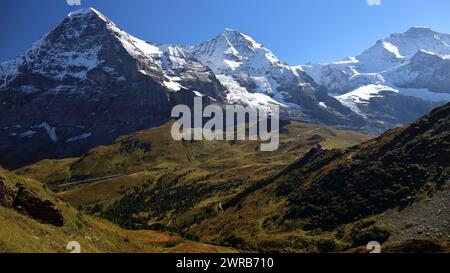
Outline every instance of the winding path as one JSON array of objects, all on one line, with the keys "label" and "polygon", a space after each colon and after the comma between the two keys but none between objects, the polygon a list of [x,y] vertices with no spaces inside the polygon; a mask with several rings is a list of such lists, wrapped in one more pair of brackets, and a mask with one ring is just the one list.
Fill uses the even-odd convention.
[{"label": "winding path", "polygon": [[128,176],[128,174],[116,174],[118,175],[113,175],[101,177],[88,179],[84,180],[76,181],[68,183],[57,185],[54,186],[61,188],[62,187],[78,185],[87,183],[101,181],[119,177]]}]

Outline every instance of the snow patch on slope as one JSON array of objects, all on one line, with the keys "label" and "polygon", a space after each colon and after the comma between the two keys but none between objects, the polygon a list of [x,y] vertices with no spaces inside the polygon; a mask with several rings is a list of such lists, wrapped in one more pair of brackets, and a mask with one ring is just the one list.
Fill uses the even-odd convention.
[{"label": "snow patch on slope", "polygon": [[239,85],[231,76],[221,75],[217,75],[218,80],[228,89],[227,98],[228,103],[233,104],[242,104],[248,106],[252,108],[259,108],[264,107],[262,108],[270,109],[272,105],[278,105],[284,107],[288,107],[283,104],[278,102],[272,98],[264,94],[258,93],[252,93],[248,92],[245,88]]},{"label": "snow patch on slope", "polygon": [[177,91],[181,90],[183,88],[181,84],[175,81],[165,81],[163,82],[166,87],[171,90],[176,92]]},{"label": "snow patch on slope", "polygon": [[397,57],[395,58],[403,58],[405,57],[401,55],[399,49],[391,43],[389,42],[384,41],[386,42],[383,42],[383,45],[385,49],[392,53]]},{"label": "snow patch on slope", "polygon": [[84,133],[80,135],[72,138],[67,139],[65,142],[68,143],[78,141],[89,138],[92,134],[90,133]]},{"label": "snow patch on slope", "polygon": [[51,127],[47,122],[44,122],[38,125],[33,127],[34,128],[41,128],[45,129],[46,132],[49,137],[53,142],[57,142],[58,140],[58,138],[56,134],[56,129],[55,127]]},{"label": "snow patch on slope", "polygon": [[371,98],[378,97],[382,97],[381,92],[388,92],[399,93],[399,91],[390,87],[381,85],[368,85],[360,87],[355,90],[350,92],[343,95],[337,96],[335,98],[340,101],[343,105],[348,107],[354,112],[364,117],[366,116],[360,108],[359,108],[361,104],[368,104]]}]

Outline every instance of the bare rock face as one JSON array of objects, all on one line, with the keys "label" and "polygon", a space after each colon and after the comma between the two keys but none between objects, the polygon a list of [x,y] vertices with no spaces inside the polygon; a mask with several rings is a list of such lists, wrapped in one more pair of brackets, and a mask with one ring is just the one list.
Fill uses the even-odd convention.
[{"label": "bare rock face", "polygon": [[22,214],[30,217],[45,224],[49,224],[60,227],[64,225],[64,217],[60,209],[58,209],[54,203],[49,200],[42,198],[26,187],[25,184],[18,184],[14,186],[9,186],[6,182],[7,178],[0,176],[0,206],[7,207],[5,208],[13,209]]},{"label": "bare rock face", "polygon": [[42,200],[38,197],[34,195],[24,187],[19,187],[17,194],[15,198],[13,206],[17,211],[21,213],[29,216],[36,220],[46,224],[50,224],[59,227],[64,225],[64,219],[62,213],[51,201],[47,200]]},{"label": "bare rock face", "polygon": [[450,59],[442,57],[434,53],[425,51],[420,51],[411,58],[411,62],[397,72],[393,72],[398,77],[400,73],[411,75],[412,76],[397,82],[398,85],[405,88],[428,89],[431,91],[439,93],[450,93]]},{"label": "bare rock face", "polygon": [[72,13],[21,57],[0,65],[0,114],[2,118],[0,122],[0,165],[11,168],[16,168],[46,158],[57,158],[80,155],[92,147],[113,142],[117,136],[160,125],[168,120],[173,106],[180,103],[191,105],[194,97],[201,93],[205,95],[205,100],[224,101],[224,89],[211,70],[198,62],[181,48],[154,45],[135,38],[120,29],[93,8]]}]

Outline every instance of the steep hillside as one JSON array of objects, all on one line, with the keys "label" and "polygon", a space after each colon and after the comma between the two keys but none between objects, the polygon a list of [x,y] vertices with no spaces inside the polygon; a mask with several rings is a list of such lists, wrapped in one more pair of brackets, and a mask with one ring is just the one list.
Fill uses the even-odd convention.
[{"label": "steep hillside", "polygon": [[379,213],[391,208],[406,206],[424,195],[430,195],[442,189],[450,178],[450,104],[434,111],[429,115],[404,128],[395,129],[375,139],[344,152],[319,150],[314,152],[307,160],[303,159],[291,166],[292,170],[281,176],[277,181],[283,181],[278,188],[279,195],[287,195],[294,206],[290,212],[289,217],[307,219],[306,227],[313,228],[331,229],[340,224],[347,223],[361,218]]},{"label": "steep hillside", "polygon": [[[448,251],[450,243],[449,203],[450,177],[450,105],[446,105],[408,126],[392,130],[379,137],[346,150],[315,148],[278,174],[259,183],[260,187],[255,187],[226,204],[226,222],[219,218],[212,219],[203,226],[195,228],[197,233],[202,233],[211,241],[226,241],[228,237],[215,235],[215,232],[227,230],[227,236],[239,237],[240,245],[254,246],[258,242],[255,237],[265,238],[260,240],[270,241],[268,250],[281,247],[293,251],[302,246],[301,242],[310,242],[303,245],[318,248],[322,246],[317,240],[314,245],[314,239],[320,238],[328,240],[328,247],[337,250],[347,250],[367,244],[371,239],[384,243],[383,248],[392,251]],[[245,226],[244,231],[233,230],[232,226]],[[279,240],[270,239],[271,234]],[[259,219],[259,223],[254,223],[254,219]]]},{"label": "steep hillside", "polygon": [[176,235],[167,232],[153,231],[126,231],[105,220],[85,215],[68,205],[39,182],[14,175],[4,169],[0,169],[0,252],[69,252],[73,249],[66,249],[69,242],[77,241],[80,245],[82,252],[209,252],[228,252],[232,250],[186,240]]}]

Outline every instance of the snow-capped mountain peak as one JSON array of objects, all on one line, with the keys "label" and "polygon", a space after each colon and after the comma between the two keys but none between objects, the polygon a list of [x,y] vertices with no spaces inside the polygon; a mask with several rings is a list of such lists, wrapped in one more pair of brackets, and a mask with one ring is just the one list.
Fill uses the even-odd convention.
[{"label": "snow-capped mountain peak", "polygon": [[450,55],[450,35],[436,32],[429,28],[423,27],[412,27],[403,33],[393,34],[386,38],[378,41],[375,45],[355,58],[360,62],[357,66],[358,71],[364,73],[375,73],[383,71],[406,62],[419,51],[422,50],[435,53],[442,56]]},{"label": "snow-capped mountain peak", "polygon": [[239,82],[241,89],[249,91],[251,93],[262,93],[272,95],[278,93],[278,87],[282,80],[281,77],[292,79],[297,76],[293,74],[297,72],[282,62],[269,50],[249,36],[238,31],[230,29],[226,29],[214,38],[189,48],[189,50],[199,61],[213,70],[216,75],[223,75],[226,77],[221,77],[224,85],[229,85],[232,77],[234,82],[230,86],[234,88]]},{"label": "snow-capped mountain peak", "polygon": [[215,73],[221,74],[225,71],[232,71],[239,70],[240,67],[250,67],[267,68],[276,64],[281,64],[280,60],[269,50],[264,47],[249,36],[238,31],[227,28],[219,35],[212,39],[190,48],[190,51],[203,63],[213,69]]},{"label": "snow-capped mountain peak", "polygon": [[114,60],[105,60],[105,53],[116,51],[120,48],[125,49],[129,55],[143,64],[145,70],[157,70],[158,63],[157,59],[163,54],[157,46],[134,37],[122,30],[104,15],[92,8],[73,11],[55,27],[38,41],[23,55],[9,62],[0,64],[0,85],[5,86],[17,72],[17,67],[25,67],[34,73],[59,80],[69,77],[83,79],[89,71]]},{"label": "snow-capped mountain peak", "polygon": [[73,20],[77,19],[85,23],[90,20],[96,19],[104,22],[107,29],[113,33],[116,37],[123,45],[128,52],[134,56],[138,55],[139,58],[142,54],[147,57],[160,56],[162,53],[157,46],[150,43],[137,38],[129,34],[121,29],[104,15],[95,9],[93,8],[86,8],[88,9],[83,9],[72,12],[67,16]]},{"label": "snow-capped mountain peak", "polygon": [[357,80],[359,86],[362,82],[369,84],[379,84],[379,81],[375,82],[371,79],[381,78],[379,77],[374,77],[374,74],[387,74],[394,70],[406,65],[420,52],[432,53],[440,56],[445,59],[450,55],[450,35],[437,32],[425,27],[412,27],[403,33],[397,34],[393,34],[384,39],[377,41],[375,45],[349,61],[348,60],[326,64],[321,64],[307,65],[300,67],[320,85],[327,87],[330,91],[335,92],[342,93],[356,86],[349,84],[349,80]]},{"label": "snow-capped mountain peak", "polygon": [[[374,120],[379,119],[380,122],[388,123],[393,126],[403,123],[408,118],[404,111],[410,111],[414,117],[418,117],[417,108],[422,114],[441,103],[450,100],[450,62],[448,57],[450,53],[450,35],[437,32],[425,27],[412,27],[403,33],[393,34],[376,42],[376,44],[356,57],[339,62],[335,62],[327,64],[319,64],[305,65],[300,67],[321,86],[325,88],[331,93],[337,94],[336,98],[343,104],[365,117]],[[397,108],[402,105],[401,111],[394,108],[388,109],[389,115],[386,115],[386,109],[381,107],[383,105],[392,107],[394,101]],[[392,121],[399,120],[397,124]],[[377,94],[372,96],[366,94]]]},{"label": "snow-capped mountain peak", "polygon": [[69,13],[68,16],[70,18],[80,17],[87,16],[93,16],[91,15],[97,16],[100,18],[101,18],[106,21],[110,21],[109,19],[105,17],[105,16],[95,9],[91,7],[88,7],[90,8],[76,10]]},{"label": "snow-capped mountain peak", "polygon": [[330,122],[330,120],[350,120],[344,116],[348,114],[337,101],[318,89],[313,80],[300,69],[292,67],[275,56],[272,51],[268,49],[251,37],[238,31],[226,28],[222,33],[212,39],[186,49],[203,64],[211,68],[227,91],[227,102],[242,104],[254,107],[270,107],[275,103],[288,110],[289,115],[311,120],[315,120],[315,116],[320,116],[320,122]]},{"label": "snow-capped mountain peak", "polygon": [[236,48],[238,48],[242,50],[248,50],[253,51],[258,48],[262,48],[263,46],[257,42],[251,37],[240,32],[239,31],[228,28],[227,28],[218,36],[221,36],[225,38],[230,45]]},{"label": "snow-capped mountain peak", "polygon": [[[162,46],[141,40],[125,32],[105,16],[93,8],[73,11],[21,56],[11,61],[0,64],[0,128],[6,128],[0,134],[0,164],[6,158],[17,158],[15,165],[26,161],[58,156],[69,156],[98,145],[112,141],[117,136],[158,125],[168,120],[173,105],[180,104],[191,105],[194,97],[201,93],[207,99],[224,102],[225,92],[223,87],[209,68],[203,65],[184,49],[176,46]],[[39,150],[35,158],[20,158],[23,153],[35,149]],[[65,143],[61,150],[54,148],[38,148],[58,144]],[[19,147],[13,151],[4,151],[6,146]]]},{"label": "snow-capped mountain peak", "polygon": [[401,34],[393,34],[392,36],[400,35],[401,36],[411,38],[425,37],[426,36],[431,37],[437,35],[439,35],[439,33],[435,31],[428,27],[420,26],[416,26],[409,28],[405,33]]},{"label": "snow-capped mountain peak", "polygon": [[414,54],[420,50],[424,50],[434,52],[437,54],[442,55],[450,54],[450,34],[439,33],[429,28],[423,27],[412,27],[404,33],[400,34],[393,34],[386,39],[397,47],[402,55],[406,56],[410,56]]},{"label": "snow-capped mountain peak", "polygon": [[[393,34],[386,38],[377,42],[376,45],[366,51],[357,57],[357,59],[363,62],[375,62],[380,64],[380,66],[374,66],[375,70],[385,69],[391,66],[403,62],[405,58],[410,58],[420,50],[423,50],[435,53],[439,55],[450,55],[450,35],[436,32],[429,28],[423,27],[413,27],[403,33],[397,34]],[[378,71],[369,71],[372,72],[380,72]],[[368,69],[370,66],[366,65]]]}]

